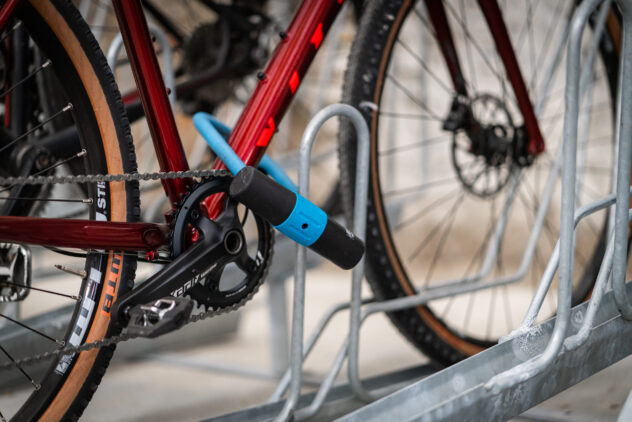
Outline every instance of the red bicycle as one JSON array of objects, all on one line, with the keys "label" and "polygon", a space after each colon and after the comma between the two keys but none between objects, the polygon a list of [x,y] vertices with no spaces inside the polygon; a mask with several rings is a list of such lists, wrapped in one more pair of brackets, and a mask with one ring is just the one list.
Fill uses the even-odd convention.
[{"label": "red bicycle", "polygon": [[[270,223],[280,226],[289,207],[282,195],[271,201],[256,186],[245,194],[255,213],[246,211],[227,193],[235,180],[218,160],[214,170],[190,172],[139,0],[112,0],[161,168],[160,174],[138,174],[129,127],[120,94],[96,41],[74,7],[66,0],[6,0],[0,9],[3,121],[0,137],[2,204],[0,234],[0,305],[41,298],[60,297],[75,307],[62,338],[53,337],[26,317],[12,316],[0,307],[0,319],[26,342],[35,337],[40,357],[17,356],[0,342],[0,350],[12,370],[33,387],[7,399],[0,413],[15,420],[57,420],[78,418],[100,382],[122,328],[155,316],[153,336],[185,324],[192,302],[175,298],[187,295],[206,308],[205,317],[235,309],[250,299],[263,281],[271,258],[273,234]],[[501,275],[515,267],[515,251],[507,243],[530,225],[545,188],[546,171],[554,166],[561,114],[559,64],[563,59],[563,25],[577,3],[527,1],[519,4],[482,0],[475,6],[462,1],[375,1],[366,3],[346,73],[344,100],[364,111],[371,133],[372,156],[367,242],[367,277],[379,298],[398,297],[431,288],[441,259],[463,278],[483,263],[484,251],[494,238],[506,247],[492,257],[494,273]],[[258,74],[259,83],[227,140],[245,166],[257,166],[342,4],[342,0],[304,0],[264,70]],[[472,308],[496,323],[495,308],[508,308],[507,328],[512,329],[511,315],[520,309],[511,300],[524,301],[523,287],[515,286],[510,295],[503,286],[488,291],[482,305],[473,305],[475,293],[389,315],[404,335],[434,360],[449,365],[494,343],[501,333],[491,329],[473,332],[467,327]],[[583,108],[587,114],[583,186],[586,199],[609,191],[614,148],[611,135],[618,63],[619,19],[615,8],[609,14],[605,31],[586,38],[598,40],[600,55]],[[589,293],[605,248],[606,220],[594,218],[585,226],[590,245],[579,250],[575,300],[583,300]],[[139,181],[160,179],[173,207],[166,224],[137,222],[140,211]],[[52,265],[59,254],[73,256],[83,267],[60,266],[63,271],[80,275],[82,282],[50,287],[31,283],[33,260]],[[343,203],[351,210],[355,156],[353,132],[343,121],[340,138]],[[137,259],[167,265],[141,285],[133,286]],[[315,237],[325,239],[317,249],[333,258],[348,251],[335,238],[326,238],[326,224]],[[222,285],[223,270],[233,264],[244,274],[236,285]],[[547,222],[542,244],[557,236],[555,224]],[[40,362],[44,368],[35,377],[27,363]],[[58,203],[74,203],[60,219]],[[247,246],[244,231],[251,231],[257,242]],[[471,215],[482,210],[487,221],[479,223]],[[494,228],[501,219],[509,220],[500,234]],[[454,233],[468,233],[467,241],[452,239]],[[268,200],[267,211],[256,208],[258,201]],[[440,173],[439,179],[418,170],[425,169]],[[520,210],[510,210],[515,197]]]}]

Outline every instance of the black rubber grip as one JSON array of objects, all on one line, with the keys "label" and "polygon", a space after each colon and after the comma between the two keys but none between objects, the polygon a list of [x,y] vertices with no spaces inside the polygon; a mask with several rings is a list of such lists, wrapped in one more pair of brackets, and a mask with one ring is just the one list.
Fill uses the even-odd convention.
[{"label": "black rubber grip", "polygon": [[359,238],[336,222],[330,219],[325,212],[304,198],[287,189],[269,177],[252,167],[244,167],[235,177],[230,185],[229,194],[232,198],[240,202],[273,225],[280,231],[300,244],[308,247],[334,263],[344,269],[351,269],[360,261],[364,252],[364,244]]},{"label": "black rubber grip", "polygon": [[292,192],[286,189],[272,179],[253,167],[246,166],[235,177],[230,186],[229,195],[275,226],[279,225],[287,219],[295,207],[296,201],[296,195]]},{"label": "black rubber grip", "polygon": [[363,241],[348,230],[335,221],[328,217],[327,224],[322,234],[315,243],[310,246],[311,249],[331,261],[335,264],[344,269],[351,269],[359,262],[363,255],[365,249]]}]

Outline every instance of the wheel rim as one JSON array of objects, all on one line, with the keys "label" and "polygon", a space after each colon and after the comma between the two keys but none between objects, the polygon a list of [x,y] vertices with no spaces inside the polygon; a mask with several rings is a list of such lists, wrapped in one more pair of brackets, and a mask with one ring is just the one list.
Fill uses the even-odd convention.
[{"label": "wheel rim", "polygon": [[[430,32],[425,34],[429,41],[423,54],[434,60],[434,64],[422,63],[410,40],[420,37],[421,26],[429,26],[422,5],[418,4],[408,15],[394,43],[379,99],[379,116],[373,127],[374,167],[373,194],[382,198],[375,205],[385,215],[380,225],[386,248],[398,257],[393,269],[404,289],[429,289],[449,280],[455,281],[474,276],[480,267],[496,219],[506,201],[477,199],[461,185],[457,177],[447,177],[450,160],[446,153],[450,140],[437,128],[448,109],[452,98],[449,79],[445,78],[445,66]],[[430,303],[428,307],[418,309],[424,321],[452,347],[466,354],[492,344],[519,323],[556,239],[559,215],[559,187],[558,183],[530,270],[519,284]],[[534,200],[542,192],[547,169],[555,159],[554,151],[559,141],[563,111],[562,96],[554,92],[564,84],[563,59],[548,94],[556,101],[549,101],[542,106],[541,120],[548,151],[530,167],[521,172],[514,205],[509,209],[507,226],[501,239],[501,250],[487,279],[496,279],[515,273],[521,258],[520,248],[529,234],[525,229],[535,217]],[[486,38],[489,48],[472,45],[471,34],[490,33],[476,5],[459,1],[445,3],[466,78],[471,78],[474,94],[490,94],[505,98],[514,95],[493,79],[498,72],[492,59],[475,55],[494,50],[492,38]],[[585,184],[580,196],[580,206],[609,191],[611,162],[614,152],[612,142],[611,85],[598,58],[592,100],[591,119],[598,120],[605,133],[594,133],[588,137],[587,151],[599,144],[608,151],[602,154],[584,154]],[[503,10],[519,63],[530,61],[535,72],[526,72],[525,79],[531,92],[538,86],[537,63],[546,61],[534,55],[537,38],[549,32],[533,30],[542,15],[550,20],[567,12],[558,4],[541,4],[525,2]],[[578,244],[595,245],[604,233],[604,216],[600,215],[579,226]],[[578,250],[575,259],[594,273],[593,255],[599,255],[599,247]],[[410,75],[420,75],[422,70],[425,75],[427,95],[420,98]],[[586,272],[576,270],[575,285],[581,300],[589,293],[581,279]],[[397,134],[424,133],[424,139],[413,140]],[[522,119],[509,98],[507,107],[515,119]],[[484,221],[473,221],[471,216],[482,212],[489,217]],[[547,300],[547,318],[554,312],[552,298]],[[416,119],[418,127],[392,122]],[[420,161],[435,171],[422,174]],[[467,234],[455,242],[450,233]],[[407,169],[406,174],[392,172],[394,167]],[[608,111],[600,113],[595,105],[601,103]],[[416,196],[416,206],[404,198]],[[498,197],[507,197],[506,186]],[[531,97],[537,105],[538,98],[531,93]],[[492,75],[484,78],[485,69]],[[458,24],[468,27],[464,32]],[[426,149],[425,157],[418,152]]]}]

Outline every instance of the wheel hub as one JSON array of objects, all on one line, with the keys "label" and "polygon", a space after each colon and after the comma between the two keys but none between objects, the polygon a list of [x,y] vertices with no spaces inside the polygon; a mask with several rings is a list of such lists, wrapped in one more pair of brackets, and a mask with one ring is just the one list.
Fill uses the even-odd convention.
[{"label": "wheel hub", "polygon": [[[460,111],[462,121],[457,124],[451,121],[451,127],[455,127],[452,145],[452,162],[458,177],[465,189],[475,195],[482,197],[488,197],[493,196],[500,192],[509,180],[515,166],[514,154],[516,136],[520,131],[514,124],[510,113],[501,100],[491,95],[483,94],[474,98],[467,106],[466,112]],[[461,111],[463,106],[461,101]]]}]

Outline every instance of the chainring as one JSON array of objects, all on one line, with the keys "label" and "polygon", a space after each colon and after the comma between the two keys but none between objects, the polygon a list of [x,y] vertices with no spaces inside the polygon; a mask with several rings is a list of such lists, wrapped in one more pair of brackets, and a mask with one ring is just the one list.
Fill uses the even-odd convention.
[{"label": "chainring", "polygon": [[[209,273],[184,293],[206,309],[223,309],[243,304],[254,295],[262,283],[268,271],[273,251],[274,235],[272,228],[266,221],[246,209],[244,216],[240,219],[242,230],[246,227],[246,236],[240,236],[247,241],[235,255],[228,254],[223,260],[209,263]],[[192,185],[177,206],[171,222],[171,253],[173,258],[179,256],[195,240],[197,233],[190,223],[198,217],[194,214],[207,212],[202,202],[211,195],[227,193],[232,177],[228,176],[205,178]],[[224,201],[224,209],[215,221],[219,224],[229,218],[238,218],[238,204],[226,195]],[[251,224],[248,220],[251,216],[253,220]],[[256,240],[251,238],[256,235]]]}]

